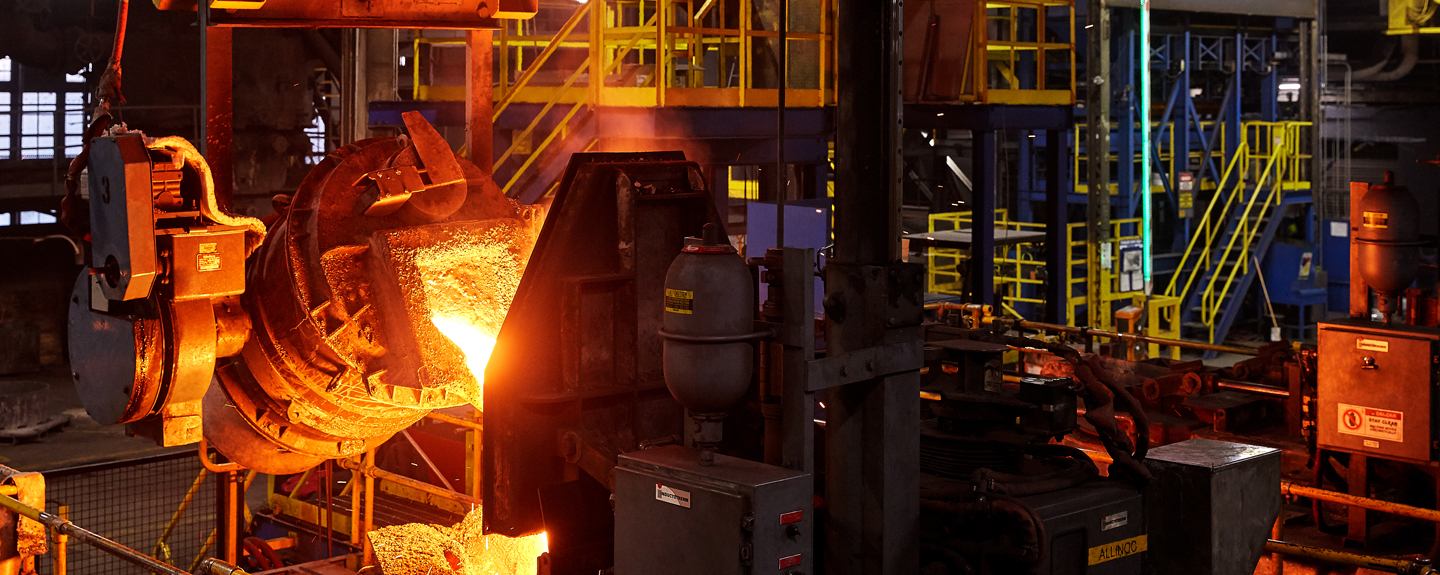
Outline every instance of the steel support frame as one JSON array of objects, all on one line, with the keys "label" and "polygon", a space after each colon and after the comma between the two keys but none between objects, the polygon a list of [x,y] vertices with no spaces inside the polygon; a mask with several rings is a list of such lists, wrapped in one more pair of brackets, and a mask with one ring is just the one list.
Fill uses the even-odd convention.
[{"label": "steel support frame", "polygon": [[202,100],[205,106],[205,119],[201,126],[200,151],[205,157],[212,174],[217,203],[225,207],[233,204],[233,28],[211,26],[209,8],[203,5],[198,8],[201,44]]},{"label": "steel support frame", "polygon": [[[1028,131],[1043,131],[1047,174],[1045,185],[1046,265],[1047,278],[1055,279],[1046,283],[1044,314],[1048,321],[1065,324],[1067,265],[1066,231],[1068,222],[1067,205],[1069,190],[1065,189],[1069,166],[1068,131],[1072,128],[1073,107],[1065,106],[912,104],[906,106],[904,123],[907,129],[935,130],[958,129],[971,131],[972,137],[972,218],[971,269],[966,278],[966,290],[976,302],[999,307],[1003,300],[994,287],[994,215],[998,194],[997,164],[999,151],[997,132],[1009,129],[1023,135]],[[1030,149],[1043,144],[1030,144],[1030,138],[1021,137],[1023,149]],[[1028,199],[1021,193],[1022,205]]]},{"label": "steel support frame", "polygon": [[468,158],[487,176],[493,176],[494,125],[492,120],[494,103],[493,96],[492,38],[494,30],[468,30],[466,34],[467,54],[466,117]]},{"label": "steel support frame", "polygon": [[1087,11],[1086,101],[1087,123],[1087,228],[1087,269],[1093,273],[1086,273],[1086,325],[1101,326],[1102,274],[1094,272],[1101,269],[1100,250],[1111,241],[1110,172],[1109,150],[1110,146],[1110,13],[1104,0],[1088,0]]},{"label": "steel support frame", "polygon": [[[839,45],[837,100],[836,180],[835,191],[835,249],[826,266],[826,309],[831,318],[827,333],[827,357],[839,357],[892,343],[920,344],[919,326],[897,325],[887,291],[907,270],[901,262],[900,221],[902,163],[901,3],[897,0],[839,0],[837,34],[847,40]],[[919,560],[919,365],[912,369],[828,389],[826,416],[826,572],[841,575],[914,573]],[[923,281],[906,284],[901,298],[921,303]]]}]

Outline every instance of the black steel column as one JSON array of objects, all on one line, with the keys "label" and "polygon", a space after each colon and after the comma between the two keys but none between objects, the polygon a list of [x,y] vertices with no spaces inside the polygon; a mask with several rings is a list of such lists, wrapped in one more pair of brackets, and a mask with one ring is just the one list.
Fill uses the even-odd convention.
[{"label": "black steel column", "polygon": [[994,212],[996,200],[996,182],[995,171],[997,150],[995,131],[987,130],[972,130],[973,148],[971,254],[966,284],[976,303],[999,306],[1000,300],[994,289]]},{"label": "black steel column", "polygon": [[1083,325],[1098,326],[1101,280],[1099,251],[1102,245],[1110,241],[1110,198],[1109,194],[1110,172],[1109,152],[1110,142],[1110,88],[1108,84],[1110,73],[1110,14],[1104,0],[1087,0],[1087,53],[1085,77],[1087,125],[1086,159],[1088,198],[1087,221],[1087,297],[1087,318]]},{"label": "black steel column", "polygon": [[841,38],[837,68],[837,120],[835,198],[835,247],[832,261],[844,263],[886,263],[899,260],[901,150],[900,11],[898,2],[883,0],[840,0],[836,35]]},{"label": "black steel column", "polygon": [[876,362],[859,359],[876,347],[901,345],[919,356],[923,272],[913,264],[900,263],[901,139],[901,6],[899,0],[839,0],[836,36],[841,38],[838,61],[835,211],[835,249],[826,266],[827,358],[844,362],[851,373],[873,373],[872,378],[830,389],[826,410],[826,573],[838,575],[897,575],[914,573],[918,567],[919,363],[886,373]]},{"label": "black steel column", "polygon": [[1067,323],[1066,313],[1070,290],[1067,271],[1070,246],[1067,242],[1068,216],[1068,191],[1064,185],[1068,169],[1066,133],[1059,130],[1047,130],[1045,134],[1047,143],[1046,156],[1047,169],[1045,206],[1047,211],[1045,218],[1047,255],[1046,262],[1047,279],[1046,284],[1046,322],[1063,325]]}]

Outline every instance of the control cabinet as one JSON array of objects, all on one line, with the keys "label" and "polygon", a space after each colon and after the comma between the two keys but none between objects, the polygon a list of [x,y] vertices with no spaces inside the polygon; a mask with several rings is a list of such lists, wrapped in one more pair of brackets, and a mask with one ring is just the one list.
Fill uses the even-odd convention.
[{"label": "control cabinet", "polygon": [[716,454],[713,465],[701,465],[698,451],[678,446],[664,446],[621,455],[615,470],[615,575],[642,575],[660,573],[699,575],[790,574],[813,573],[810,553],[813,521],[812,476],[775,466]]},{"label": "control cabinet", "polygon": [[1318,445],[1322,448],[1426,464],[1434,459],[1436,450],[1434,429],[1434,386],[1440,379],[1440,329],[1388,324],[1357,320],[1320,323],[1318,341],[1318,411],[1315,415],[1318,429]]}]

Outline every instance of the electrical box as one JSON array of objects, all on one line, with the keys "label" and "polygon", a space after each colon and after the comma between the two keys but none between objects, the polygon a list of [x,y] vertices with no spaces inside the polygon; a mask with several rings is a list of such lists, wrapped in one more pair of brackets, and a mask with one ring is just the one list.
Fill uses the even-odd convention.
[{"label": "electrical box", "polygon": [[1025,503],[1034,509],[1044,524],[1048,539],[1049,575],[1073,574],[1098,575],[1140,575],[1146,542],[1142,494],[1125,482],[1103,478],[1097,478],[1076,487],[1022,498]]},{"label": "electrical box", "polygon": [[1440,364],[1440,330],[1406,325],[1387,325],[1359,319],[1319,324],[1317,389],[1318,403],[1318,445],[1323,448],[1426,464],[1434,459],[1433,392]]},{"label": "electrical box", "polygon": [[1152,448],[1144,461],[1154,477],[1146,486],[1145,502],[1148,543],[1147,573],[1154,575],[1248,575],[1254,572],[1280,508],[1281,496],[1277,488],[1281,475],[1281,451],[1277,449],[1199,438]]},{"label": "electrical box", "polygon": [[812,573],[811,541],[813,534],[813,477],[772,465],[716,454],[713,465],[700,465],[700,451],[678,446],[664,446],[621,455],[615,470],[615,575],[642,575],[656,573],[683,573],[689,575],[742,575],[752,573]]}]

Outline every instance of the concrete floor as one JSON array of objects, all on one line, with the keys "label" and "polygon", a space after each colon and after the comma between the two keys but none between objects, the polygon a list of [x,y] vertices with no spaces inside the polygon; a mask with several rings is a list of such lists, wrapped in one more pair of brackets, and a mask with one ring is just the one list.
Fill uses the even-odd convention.
[{"label": "concrete floor", "polygon": [[158,447],[151,440],[125,436],[124,425],[101,425],[87,415],[73,385],[68,368],[63,368],[40,373],[4,377],[4,379],[23,379],[40,381],[49,387],[50,413],[64,413],[71,416],[70,423],[58,430],[50,432],[36,439],[12,443],[7,441],[0,442],[0,464],[24,471],[46,471],[139,457],[178,450],[194,449],[193,447],[167,448]]}]

